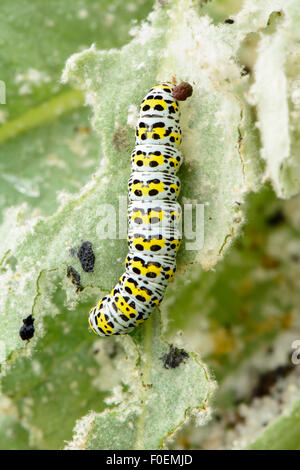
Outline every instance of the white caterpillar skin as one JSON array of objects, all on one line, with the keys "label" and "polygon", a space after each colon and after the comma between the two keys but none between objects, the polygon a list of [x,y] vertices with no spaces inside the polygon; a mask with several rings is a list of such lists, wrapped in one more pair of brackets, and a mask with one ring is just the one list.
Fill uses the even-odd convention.
[{"label": "white caterpillar skin", "polygon": [[136,326],[148,318],[156,306],[160,304],[169,281],[173,279],[176,269],[176,254],[180,244],[181,236],[177,226],[181,220],[181,208],[176,200],[180,190],[180,182],[176,174],[183,160],[179,147],[181,142],[181,131],[179,125],[180,112],[178,103],[172,95],[173,87],[170,83],[163,83],[152,88],[143,99],[136,129],[136,145],[131,155],[132,171],[128,185],[128,194],[129,198],[128,217],[129,222],[128,239],[129,253],[126,259],[126,270],[115,287],[90,310],[89,323],[93,331],[100,336],[127,334]]}]

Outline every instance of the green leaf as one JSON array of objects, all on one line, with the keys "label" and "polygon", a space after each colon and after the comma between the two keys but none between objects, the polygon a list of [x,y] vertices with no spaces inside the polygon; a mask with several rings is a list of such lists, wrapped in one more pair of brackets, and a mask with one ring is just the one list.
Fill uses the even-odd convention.
[{"label": "green leaf", "polygon": [[141,328],[135,330],[127,347],[132,350],[131,355],[136,357],[135,364],[128,380],[129,391],[122,398],[122,403],[117,407],[99,414],[92,412],[77,423],[73,441],[69,443],[68,448],[75,449],[159,449],[163,447],[164,439],[171,436],[191,415],[198,416],[199,421],[207,419],[209,411],[208,402],[215,386],[206,369],[196,354],[179,350],[173,353],[179,360],[176,367],[165,368],[166,355],[170,354],[170,347],[164,340],[160,339],[160,322],[158,314],[154,314]]},{"label": "green leaf", "polygon": [[274,422],[267,427],[260,437],[257,438],[248,448],[251,450],[300,450],[300,441],[299,437],[300,431],[300,404],[299,399],[290,410],[284,413]]},{"label": "green leaf", "polygon": [[[11,415],[7,415],[4,413],[8,411],[7,407],[10,407],[10,402],[4,398],[1,401],[1,407],[4,412],[0,414],[0,423],[1,429],[5,429],[7,431],[5,433],[1,433],[1,439],[0,450],[24,450],[25,447],[27,447],[28,437],[28,431],[20,424],[18,416],[13,414]],[[10,413],[14,412],[9,408]]]},{"label": "green leaf", "polygon": [[299,201],[295,200],[289,216],[294,218],[289,222],[287,212],[288,206],[277,200],[273,191],[268,187],[256,194],[249,195],[245,210],[247,221],[240,236],[233,245],[227,256],[217,265],[216,270],[204,272],[196,265],[177,274],[173,283],[169,285],[164,302],[161,309],[165,326],[164,332],[168,341],[179,341],[178,333],[180,330],[182,340],[191,345],[192,349],[199,352],[203,358],[213,369],[219,382],[240,368],[245,360],[253,355],[261,346],[272,343],[275,337],[288,330],[293,331],[297,326],[300,303],[299,289],[297,284],[299,276],[298,253],[300,249],[299,236],[300,232],[299,221],[295,216]]},{"label": "green leaf", "polygon": [[[36,300],[36,308],[45,314],[44,322],[36,321],[36,329],[34,339],[35,348],[26,347],[23,355],[16,353],[2,370],[2,400],[6,406],[0,406],[0,419],[7,423],[0,428],[0,445],[1,449],[18,447],[22,449],[57,449],[63,447],[66,439],[71,438],[75,420],[92,409],[100,411],[105,407],[103,400],[108,393],[98,387],[94,380],[98,376],[101,369],[96,353],[96,345],[92,334],[81,335],[87,322],[85,312],[91,299],[72,312],[64,307],[65,293],[61,287],[59,273],[53,271],[52,273],[42,272],[39,281],[39,294]],[[52,317],[47,314],[50,310]],[[54,284],[57,288],[53,289]]]},{"label": "green leaf", "polygon": [[[214,272],[202,272],[196,267],[191,271],[176,276],[174,283],[169,286],[166,299],[162,309],[165,328],[164,333],[167,340],[179,344],[188,344],[193,351],[198,351],[205,362],[213,371],[218,381],[218,389],[214,398],[215,419],[202,429],[197,430],[192,422],[179,433],[173,445],[176,449],[184,441],[189,448],[244,448],[262,435],[280,414],[287,415],[298,396],[298,365],[293,371],[291,362],[292,344],[299,336],[299,313],[300,309],[299,266],[300,237],[299,196],[288,201],[277,200],[274,192],[269,187],[249,197],[247,203],[247,222],[240,236]],[[289,445],[291,450],[296,444],[297,426],[295,426],[295,438]],[[282,379],[282,368],[288,370],[287,380]],[[264,396],[260,399],[256,390],[263,390]],[[271,384],[278,386],[275,390],[271,390]],[[291,426],[290,435],[294,433]]]},{"label": "green leaf", "polygon": [[298,193],[300,188],[299,136],[300,135],[299,114],[300,105],[299,88],[300,57],[298,43],[300,38],[299,31],[299,6],[297,1],[292,0],[285,2],[279,2],[276,9],[270,17],[266,34],[262,34],[258,46],[258,55],[254,69],[255,80],[250,90],[250,102],[257,105],[258,121],[262,142],[261,156],[266,160],[266,168],[264,178],[270,180],[278,196],[282,198],[288,198]]},{"label": "green leaf", "polygon": [[8,0],[2,0],[1,5],[1,28],[0,33],[1,53],[1,78],[6,84],[6,106],[3,110],[6,114],[6,119],[11,120],[21,116],[30,109],[48,101],[51,96],[59,93],[62,88],[58,81],[65,61],[70,54],[88,47],[93,43],[98,44],[102,48],[121,47],[129,38],[129,31],[132,26],[131,22],[142,19],[151,9],[153,3],[142,0],[137,0],[130,8],[120,0],[116,0],[113,4],[108,0],[97,2],[90,0],[77,0],[70,2],[59,0],[54,0],[46,3],[41,0],[20,0],[17,7]]},{"label": "green leaf", "polygon": [[144,0],[137,0],[131,9],[121,1],[115,0],[113,6],[110,1],[76,0],[72,2],[54,0],[50,2],[22,0],[16,5],[7,0],[1,1],[0,60],[2,65],[0,79],[6,84],[6,105],[0,105],[0,182],[1,188],[0,209],[27,202],[30,207],[39,209],[42,215],[52,215],[61,204],[57,197],[59,192],[76,194],[89,179],[98,166],[102,154],[98,136],[92,132],[88,121],[89,111],[82,108],[83,94],[63,86],[60,82],[61,71],[69,55],[94,43],[103,48],[117,47],[129,40],[129,31],[134,20],[139,20],[150,11],[152,3]]}]

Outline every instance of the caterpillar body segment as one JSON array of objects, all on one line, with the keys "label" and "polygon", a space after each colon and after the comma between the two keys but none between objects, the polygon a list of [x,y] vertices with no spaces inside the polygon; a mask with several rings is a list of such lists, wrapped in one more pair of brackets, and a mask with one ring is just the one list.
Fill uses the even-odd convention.
[{"label": "caterpillar body segment", "polygon": [[179,124],[179,120],[172,117],[167,117],[145,116],[146,117],[141,117],[136,127],[136,144],[144,144],[142,143],[150,144],[154,144],[174,145],[179,146],[181,142],[181,130]]},{"label": "caterpillar body segment", "polygon": [[155,147],[150,144],[143,144],[139,145],[136,145],[132,153],[131,158],[132,171],[162,172],[166,172],[169,174],[176,173],[179,169],[183,160],[183,155],[177,147],[162,145],[164,144],[156,144]]},{"label": "caterpillar body segment", "polygon": [[129,330],[125,332],[123,327],[117,319],[113,316],[111,307],[112,303],[110,296],[105,296],[102,300],[100,305],[98,304],[90,310],[89,319],[89,324],[92,330],[101,336],[106,336],[128,333]]},{"label": "caterpillar body segment", "polygon": [[176,258],[173,256],[168,256],[148,254],[136,253],[133,252],[128,254],[125,262],[126,268],[126,272],[130,275],[136,275],[144,278],[153,282],[158,282],[166,286],[169,281],[173,280],[176,270]]},{"label": "caterpillar body segment", "polygon": [[181,240],[181,233],[175,230],[171,231],[160,229],[156,229],[154,228],[150,230],[128,230],[128,244],[130,252],[135,253],[140,253],[162,255],[175,256],[180,246]]},{"label": "caterpillar body segment", "polygon": [[150,201],[159,199],[169,201],[177,199],[180,191],[180,180],[176,175],[163,172],[150,172],[145,171],[143,172],[132,172],[128,184],[128,196],[130,200],[137,200]]},{"label": "caterpillar body segment", "polygon": [[151,201],[147,202],[131,201],[128,207],[128,222],[130,232],[134,229],[137,230],[141,228],[150,229],[154,227],[166,227],[170,229],[175,229],[180,227],[182,213],[181,206],[175,201],[167,201],[163,200],[161,201]]},{"label": "caterpillar body segment", "polygon": [[170,119],[170,118],[174,117],[178,118],[180,116],[178,103],[172,95],[172,89],[167,90],[163,90],[160,88],[155,89],[151,89],[142,101],[141,106],[140,115],[141,117],[150,116],[166,117]]},{"label": "caterpillar body segment", "polygon": [[[126,270],[110,293],[104,297],[90,310],[89,323],[92,330],[100,336],[120,335],[129,333],[138,325],[146,320],[163,299],[167,284],[173,279],[176,271],[176,256],[181,240],[181,232],[180,228],[182,211],[177,199],[180,189],[180,182],[176,174],[182,163],[183,157],[179,148],[181,141],[181,130],[179,124],[180,113],[178,101],[174,96],[178,95],[182,101],[191,95],[192,87],[184,82],[176,87],[168,82],[153,86],[142,101],[139,118],[136,128],[136,144],[131,155],[132,172],[128,184],[128,242],[129,252],[125,262]],[[187,86],[189,94],[185,93],[181,85]]]},{"label": "caterpillar body segment", "polygon": [[140,303],[143,305],[149,305],[153,307],[159,305],[164,295],[165,289],[165,285],[161,284],[158,282],[146,280],[142,277],[138,276],[131,276],[126,272],[120,279],[120,283],[124,289],[127,294],[136,302]]}]

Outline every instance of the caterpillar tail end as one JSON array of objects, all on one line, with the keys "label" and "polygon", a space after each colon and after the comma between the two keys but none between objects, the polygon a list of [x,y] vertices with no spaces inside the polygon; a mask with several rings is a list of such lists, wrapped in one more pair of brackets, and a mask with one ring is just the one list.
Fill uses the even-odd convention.
[{"label": "caterpillar tail end", "polygon": [[90,309],[89,316],[89,325],[92,331],[99,336],[103,337],[104,336],[110,336],[114,334],[115,334],[113,329],[108,326],[103,313],[102,311],[98,309],[98,304]]},{"label": "caterpillar tail end", "polygon": [[125,329],[120,325],[115,322],[112,322],[111,319],[107,319],[107,317],[103,311],[98,307],[101,300],[97,305],[91,308],[89,314],[89,325],[92,332],[101,337],[114,336],[118,335],[127,334],[131,332],[134,328],[127,328]]}]

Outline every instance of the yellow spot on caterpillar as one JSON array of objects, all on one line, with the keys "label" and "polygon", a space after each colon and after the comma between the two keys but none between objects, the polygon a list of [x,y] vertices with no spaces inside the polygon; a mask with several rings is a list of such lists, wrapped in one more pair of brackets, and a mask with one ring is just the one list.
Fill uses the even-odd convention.
[{"label": "yellow spot on caterpillar", "polygon": [[170,103],[170,107],[172,107],[175,113],[179,111],[179,107],[174,101],[171,105]]},{"label": "yellow spot on caterpillar", "polygon": [[173,188],[174,189],[176,194],[179,194],[180,189],[179,185],[175,184],[172,184],[171,183],[170,188]]},{"label": "yellow spot on caterpillar", "polygon": [[178,221],[180,217],[181,214],[177,211],[171,211],[171,216],[174,218],[172,219]]},{"label": "yellow spot on caterpillar", "polygon": [[168,280],[171,281],[175,278],[174,277],[175,273],[173,269],[171,269],[167,271],[166,270],[165,275],[168,276]]},{"label": "yellow spot on caterpillar", "polygon": [[[149,139],[153,138],[154,133],[155,134],[159,136],[159,138],[155,140],[158,140],[163,139],[165,136],[166,131],[165,128],[157,127],[153,127],[153,130],[151,131],[146,131],[146,128],[144,127],[140,127],[138,130],[138,137],[143,140]],[[145,138],[141,137],[144,136],[145,136]]]},{"label": "yellow spot on caterpillar", "polygon": [[171,246],[175,248],[177,250],[179,249],[181,242],[181,240],[177,239],[176,239],[171,242]]},{"label": "yellow spot on caterpillar", "polygon": [[[141,182],[135,184],[133,184],[131,188],[131,190],[134,194],[137,191],[141,193],[140,195],[144,196],[148,196],[151,190],[155,190],[157,195],[157,193],[162,193],[164,190],[164,184],[163,182],[157,183],[152,182],[148,184],[147,183],[145,184]],[[178,191],[179,193],[179,188]]]},{"label": "yellow spot on caterpillar", "polygon": [[138,315],[137,314],[136,310],[132,307],[125,301],[124,297],[118,294],[116,298],[115,296],[115,303],[117,307],[128,319],[129,320],[136,317]]},{"label": "yellow spot on caterpillar", "polygon": [[104,332],[110,334],[113,332],[113,328],[110,326],[109,326],[107,321],[103,312],[100,312],[99,316],[97,318],[97,326],[101,328]]},{"label": "yellow spot on caterpillar", "polygon": [[151,298],[151,292],[147,289],[144,287],[139,287],[136,282],[125,279],[125,281],[123,277],[120,278],[121,283],[123,281],[124,288],[129,290],[134,297],[138,300],[144,302],[148,302]]},{"label": "yellow spot on caterpillar", "polygon": [[157,85],[153,87],[152,87],[150,91],[157,89],[163,89],[163,90],[171,92],[172,90],[172,88],[167,84],[159,84],[161,85]]},{"label": "yellow spot on caterpillar", "polygon": [[165,111],[167,108],[167,103],[162,99],[150,99],[152,98],[145,100],[142,104],[142,109],[144,109],[144,106],[148,106],[152,109],[153,108],[157,105],[158,105],[162,106]]},{"label": "yellow spot on caterpillar", "polygon": [[169,161],[172,162],[175,168],[178,169],[179,167],[180,162],[173,158],[169,158]]},{"label": "yellow spot on caterpillar", "polygon": [[[157,166],[162,166],[164,163],[164,157],[161,153],[159,156],[152,154],[147,155],[149,156],[142,155],[144,154],[139,155],[135,154],[133,158],[133,161],[136,165],[138,163],[136,162],[142,161],[143,165],[147,167],[153,165],[153,161],[157,163]],[[175,159],[171,159],[174,160],[174,166],[176,161],[177,164],[178,163]]]},{"label": "yellow spot on caterpillar", "polygon": [[144,249],[144,250],[151,251],[151,247],[156,246],[160,246],[158,247],[163,248],[165,245],[165,239],[152,239],[149,241],[148,241],[141,237],[140,237],[133,239],[133,244],[136,248],[137,245],[142,245]]},{"label": "yellow spot on caterpillar", "polygon": [[159,221],[163,221],[165,217],[164,211],[160,211],[150,210],[148,214],[142,213],[142,211],[141,210],[137,210],[133,212],[131,216],[134,221],[137,219],[141,219],[143,225],[144,224],[149,224],[151,221],[151,219],[153,224],[153,219],[159,219]]},{"label": "yellow spot on caterpillar", "polygon": [[181,138],[179,133],[171,132],[170,135],[170,137],[174,137],[174,141],[177,146],[179,146],[181,142]]}]

